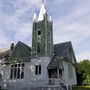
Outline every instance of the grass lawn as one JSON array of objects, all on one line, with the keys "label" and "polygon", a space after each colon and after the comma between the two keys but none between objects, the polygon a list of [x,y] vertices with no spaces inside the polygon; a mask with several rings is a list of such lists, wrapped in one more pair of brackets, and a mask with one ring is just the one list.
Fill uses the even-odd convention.
[{"label": "grass lawn", "polygon": [[73,90],[90,90],[90,86],[77,86],[79,87],[74,87]]}]

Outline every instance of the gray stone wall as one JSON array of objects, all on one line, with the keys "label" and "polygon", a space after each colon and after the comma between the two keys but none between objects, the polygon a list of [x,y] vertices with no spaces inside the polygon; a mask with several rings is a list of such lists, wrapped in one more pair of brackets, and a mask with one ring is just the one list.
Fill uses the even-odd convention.
[{"label": "gray stone wall", "polygon": [[[62,78],[65,82],[65,84],[72,85],[76,85],[77,83],[76,77],[76,73],[75,66],[74,67],[71,63],[64,61],[63,62],[64,70],[62,76],[63,74]],[[72,69],[72,74],[71,72],[72,76],[70,79],[69,75],[68,64],[69,65],[71,65]]]},{"label": "gray stone wall", "polygon": [[[37,58],[32,58],[30,62],[25,63],[24,76],[24,78],[22,79],[10,79],[10,74],[11,66],[9,65],[7,65],[2,68],[3,72],[4,84],[3,82],[4,86],[5,87],[6,87],[12,90],[11,88],[16,88],[14,87],[22,88],[26,88],[24,87],[30,88],[30,86],[41,85],[49,84],[48,83],[48,72],[47,67],[50,61],[50,58],[48,57],[41,57]],[[35,66],[37,65],[41,65],[41,75],[35,75]]]}]

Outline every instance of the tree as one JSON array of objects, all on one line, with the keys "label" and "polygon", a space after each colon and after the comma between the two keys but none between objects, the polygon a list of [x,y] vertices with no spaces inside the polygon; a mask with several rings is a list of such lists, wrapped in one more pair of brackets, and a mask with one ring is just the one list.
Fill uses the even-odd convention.
[{"label": "tree", "polygon": [[83,85],[84,84],[85,85],[90,84],[90,61],[88,60],[84,60],[82,61],[78,63],[77,63],[76,67],[77,73],[77,81],[78,85]]}]

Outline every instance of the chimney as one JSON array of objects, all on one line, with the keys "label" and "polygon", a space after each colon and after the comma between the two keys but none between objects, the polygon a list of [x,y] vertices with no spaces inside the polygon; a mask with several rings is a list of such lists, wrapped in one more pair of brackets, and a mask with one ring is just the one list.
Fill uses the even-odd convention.
[{"label": "chimney", "polygon": [[14,47],[14,43],[11,43],[10,50],[13,50]]}]

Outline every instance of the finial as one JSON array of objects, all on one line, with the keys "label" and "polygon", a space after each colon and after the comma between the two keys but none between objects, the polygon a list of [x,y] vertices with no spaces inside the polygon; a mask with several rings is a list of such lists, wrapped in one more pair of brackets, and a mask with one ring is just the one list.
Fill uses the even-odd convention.
[{"label": "finial", "polygon": [[44,0],[42,0],[42,3],[44,3]]},{"label": "finial", "polygon": [[33,19],[33,21],[37,21],[37,17],[36,12],[34,12]]},{"label": "finial", "polygon": [[50,15],[49,19],[51,23],[52,21],[52,17]]}]

